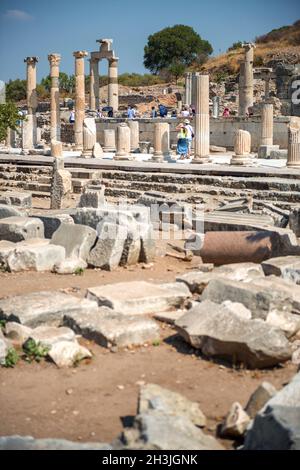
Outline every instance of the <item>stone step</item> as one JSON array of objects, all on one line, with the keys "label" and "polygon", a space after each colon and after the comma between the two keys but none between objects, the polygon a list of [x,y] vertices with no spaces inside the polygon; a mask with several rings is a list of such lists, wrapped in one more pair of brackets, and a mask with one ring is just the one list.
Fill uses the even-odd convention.
[{"label": "stone step", "polygon": [[[22,192],[26,192],[28,191],[28,193],[32,194],[33,197],[40,198],[49,198],[50,196],[50,192],[37,191],[35,190],[30,191],[28,190],[22,189]],[[6,191],[10,192],[14,192],[16,188],[14,187],[8,186],[6,187],[1,187],[1,192],[5,192]]]},{"label": "stone step", "polygon": [[16,189],[23,189],[29,191],[49,192],[50,193],[51,188],[51,184],[47,184],[43,183],[35,182],[22,181],[0,180],[0,186],[1,190],[3,190],[8,187]]}]

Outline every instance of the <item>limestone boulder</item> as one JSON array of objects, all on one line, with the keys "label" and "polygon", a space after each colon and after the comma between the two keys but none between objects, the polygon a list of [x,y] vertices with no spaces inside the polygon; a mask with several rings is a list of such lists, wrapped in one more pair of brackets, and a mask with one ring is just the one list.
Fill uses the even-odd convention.
[{"label": "limestone boulder", "polygon": [[8,339],[14,344],[21,346],[28,340],[33,330],[30,328],[15,322],[7,322],[5,326],[5,334]]},{"label": "limestone boulder", "polygon": [[267,314],[266,322],[274,327],[279,329],[283,331],[288,338],[290,338],[297,334],[300,330],[300,315],[295,314],[287,312],[283,310],[272,310]]},{"label": "limestone boulder", "polygon": [[221,437],[234,439],[242,437],[244,435],[251,420],[247,413],[244,411],[242,406],[236,401],[231,407],[221,427],[220,433]]},{"label": "limestone boulder", "polygon": [[16,244],[12,242],[7,241],[3,240],[5,241],[0,241],[0,269],[5,271],[8,269],[7,264],[7,259],[11,252],[13,252],[16,246]]},{"label": "limestone boulder", "polygon": [[0,220],[0,240],[5,240],[13,242],[19,242],[27,239],[34,238],[44,238],[44,229],[43,224],[41,220],[36,218],[22,217],[8,217]]},{"label": "limestone boulder", "polygon": [[262,263],[262,267],[266,276],[272,275],[281,277],[284,279],[292,281],[296,283],[296,284],[300,284],[300,256],[285,256],[281,257],[273,258]]},{"label": "limestone boulder", "polygon": [[78,274],[79,272],[83,272],[87,267],[88,266],[86,262],[81,259],[77,258],[67,258],[69,259],[64,259],[62,262],[55,264],[53,268],[53,272],[54,272],[61,275],[65,275]]},{"label": "limestone boulder", "polygon": [[51,239],[53,235],[58,229],[62,223],[67,224],[74,224],[74,221],[70,214],[64,213],[57,213],[53,215],[39,215],[41,214],[35,215],[43,222],[44,228],[45,238],[47,239]]},{"label": "limestone boulder", "polygon": [[206,427],[206,419],[198,404],[189,400],[180,394],[170,390],[166,389],[155,384],[146,384],[141,386],[138,403],[138,414],[143,414],[149,412],[147,411],[156,410],[165,414],[169,414],[173,416],[185,416],[195,425],[201,427]]},{"label": "limestone boulder", "polygon": [[18,210],[14,207],[12,206],[1,204],[0,205],[0,219],[3,219],[11,217],[20,217],[24,214]]},{"label": "limestone boulder", "polygon": [[87,298],[96,301],[99,306],[105,306],[123,314],[136,315],[142,315],[160,312],[181,308],[190,295],[188,288],[183,284],[179,283],[161,284],[154,284],[142,281],[134,281],[121,283],[104,285],[102,286],[89,288],[87,291]]},{"label": "limestone boulder", "polygon": [[67,341],[75,341],[76,337],[74,332],[69,328],[63,327],[39,326],[31,331],[29,338],[35,341],[36,343],[40,343],[48,347],[51,347],[55,344],[62,341],[66,342]]},{"label": "limestone boulder", "polygon": [[290,383],[269,400],[261,411],[256,416],[252,426],[246,434],[243,450],[300,450],[300,373],[298,372],[294,377]]},{"label": "limestone boulder", "polygon": [[259,281],[243,282],[238,282],[222,279],[215,279],[211,281],[204,291],[201,297],[202,300],[210,300],[216,303],[222,303],[227,300],[241,303],[250,310],[254,319],[266,319],[270,311],[275,310],[279,310],[300,315],[300,287],[291,282],[272,276],[264,278],[260,278]]},{"label": "limestone boulder", "polygon": [[175,325],[180,335],[190,344],[194,347],[201,350],[205,356],[225,359],[231,362],[239,362],[251,368],[263,368],[272,366],[286,361],[291,358],[291,350],[290,345],[284,334],[280,331],[260,320],[245,320],[235,315],[223,305],[220,305],[210,301],[203,301],[197,306],[188,311],[185,315],[178,320]]},{"label": "limestone boulder", "polygon": [[265,405],[272,397],[276,395],[277,391],[275,387],[270,383],[265,381],[256,389],[250,397],[248,402],[245,408],[246,413],[250,416],[251,419],[254,419],[256,415]]},{"label": "limestone boulder", "polygon": [[92,312],[97,310],[97,303],[86,299],[81,299],[71,295],[62,292],[50,291],[42,291],[28,294],[10,297],[4,299],[0,299],[0,319],[19,323],[32,328],[42,325],[59,326],[65,314],[76,312]]},{"label": "limestone boulder", "polygon": [[84,359],[93,357],[88,349],[78,344],[77,341],[60,341],[53,344],[48,354],[48,355],[59,368],[70,367]]},{"label": "limestone boulder", "polygon": [[55,264],[62,262],[65,258],[65,249],[61,246],[38,244],[35,247],[32,243],[31,247],[30,245],[19,246],[8,255],[7,262],[7,267],[10,272],[33,271],[43,272],[44,271],[51,271]]},{"label": "limestone boulder", "polygon": [[104,307],[97,311],[84,313],[71,313],[64,316],[63,324],[73,329],[75,333],[79,334],[86,338],[94,341],[104,347],[126,347],[132,345],[140,345],[150,341],[151,342],[158,340],[160,337],[160,331],[158,326],[152,319],[134,315],[126,316]]},{"label": "limestone boulder", "polygon": [[97,267],[109,271],[116,269],[120,264],[122,257],[127,236],[127,232],[124,227],[113,223],[102,221],[97,227],[98,237],[96,242],[89,254],[87,261],[90,266]]},{"label": "limestone boulder", "polygon": [[89,227],[81,225],[61,224],[57,231],[53,235],[51,241],[51,245],[56,245],[64,247],[66,254],[66,258],[78,258],[87,261],[91,249],[94,245],[96,241],[97,235],[96,231]]}]

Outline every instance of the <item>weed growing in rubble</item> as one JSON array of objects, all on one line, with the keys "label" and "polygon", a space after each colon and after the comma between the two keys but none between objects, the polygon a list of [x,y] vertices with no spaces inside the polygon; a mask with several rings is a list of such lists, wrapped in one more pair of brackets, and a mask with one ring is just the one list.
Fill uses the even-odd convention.
[{"label": "weed growing in rubble", "polygon": [[161,342],[160,339],[157,339],[153,341],[152,344],[155,348],[156,347],[160,346]]},{"label": "weed growing in rubble", "polygon": [[17,352],[14,348],[9,348],[9,349],[4,362],[3,367],[8,368],[13,368],[18,362],[20,358]]},{"label": "weed growing in rubble", "polygon": [[31,363],[32,362],[34,361],[39,362],[44,358],[46,357],[50,349],[48,346],[46,346],[39,342],[36,342],[32,339],[30,339],[24,344],[23,349],[26,356],[25,360]]},{"label": "weed growing in rubble", "polygon": [[77,268],[74,273],[76,276],[82,276],[84,274],[85,270],[82,268]]}]

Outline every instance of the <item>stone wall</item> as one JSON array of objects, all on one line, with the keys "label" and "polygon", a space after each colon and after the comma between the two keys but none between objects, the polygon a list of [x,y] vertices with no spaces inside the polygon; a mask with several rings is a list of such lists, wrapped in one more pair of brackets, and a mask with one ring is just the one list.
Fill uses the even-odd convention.
[{"label": "stone wall", "polygon": [[[237,118],[222,118],[210,120],[210,141],[211,145],[224,146],[229,149],[233,149],[235,132],[239,129],[245,130],[251,132],[252,142],[252,150],[256,151],[260,143],[261,125],[259,117],[254,117],[247,119]],[[162,121],[170,123],[170,137],[171,145],[176,144],[177,140],[176,126],[183,120],[171,119],[166,119],[162,120],[158,119],[139,119],[140,133],[140,141],[149,141],[154,146],[154,123]],[[274,145],[278,145],[282,148],[287,148],[288,144],[288,133],[287,126],[290,121],[290,117],[278,117],[274,119]],[[108,120],[97,120],[97,141],[103,145],[103,129],[116,129],[120,122],[124,122],[124,119],[112,119]]]}]

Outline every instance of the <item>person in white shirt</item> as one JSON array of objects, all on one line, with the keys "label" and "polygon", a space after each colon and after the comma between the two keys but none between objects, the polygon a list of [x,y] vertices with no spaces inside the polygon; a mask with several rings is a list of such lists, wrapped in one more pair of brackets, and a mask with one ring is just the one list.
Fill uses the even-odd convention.
[{"label": "person in white shirt", "polygon": [[192,143],[194,136],[194,130],[188,119],[187,118],[184,122],[185,127],[187,130],[187,136],[189,147],[189,155],[190,155],[192,147]]},{"label": "person in white shirt", "polygon": [[181,116],[187,118],[190,116],[190,113],[187,107],[185,107],[181,112]]}]

